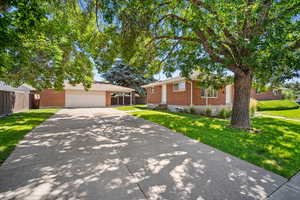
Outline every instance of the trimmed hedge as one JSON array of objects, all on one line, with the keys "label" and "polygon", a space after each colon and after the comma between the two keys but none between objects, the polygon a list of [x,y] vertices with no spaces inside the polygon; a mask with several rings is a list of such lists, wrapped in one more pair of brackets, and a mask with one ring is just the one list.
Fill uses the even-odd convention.
[{"label": "trimmed hedge", "polygon": [[281,110],[296,109],[300,107],[300,105],[295,102],[287,100],[271,100],[267,101],[258,101],[257,107],[259,112],[260,111],[275,110]]}]

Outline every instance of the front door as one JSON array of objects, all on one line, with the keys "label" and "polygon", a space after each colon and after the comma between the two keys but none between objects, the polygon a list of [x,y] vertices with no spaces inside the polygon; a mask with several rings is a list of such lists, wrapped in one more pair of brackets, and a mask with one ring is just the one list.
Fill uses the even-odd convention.
[{"label": "front door", "polygon": [[165,84],[163,85],[162,86],[162,94],[161,99],[162,97],[161,102],[163,104],[167,104],[167,88]]},{"label": "front door", "polygon": [[227,85],[226,88],[226,92],[225,90],[226,96],[226,104],[232,104],[232,85]]}]

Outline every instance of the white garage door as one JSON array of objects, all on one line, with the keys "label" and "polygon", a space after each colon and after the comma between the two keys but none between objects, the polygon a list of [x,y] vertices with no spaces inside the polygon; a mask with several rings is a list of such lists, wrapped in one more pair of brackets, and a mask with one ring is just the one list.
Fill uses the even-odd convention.
[{"label": "white garage door", "polygon": [[70,90],[66,90],[65,96],[66,102],[66,107],[101,107],[105,106],[105,92],[97,91],[82,91]]}]

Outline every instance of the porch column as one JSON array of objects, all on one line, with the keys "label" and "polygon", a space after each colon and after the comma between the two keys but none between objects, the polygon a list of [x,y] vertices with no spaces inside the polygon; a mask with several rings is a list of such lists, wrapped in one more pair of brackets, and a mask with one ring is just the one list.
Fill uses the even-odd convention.
[{"label": "porch column", "polygon": [[132,105],[132,99],[133,101],[132,95],[133,97],[133,92],[130,92],[130,105]]}]

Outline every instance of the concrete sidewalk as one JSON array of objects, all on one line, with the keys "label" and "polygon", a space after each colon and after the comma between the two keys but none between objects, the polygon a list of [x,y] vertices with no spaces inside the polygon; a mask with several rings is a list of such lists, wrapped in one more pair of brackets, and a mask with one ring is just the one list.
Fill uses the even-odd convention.
[{"label": "concrete sidewalk", "polygon": [[97,200],[156,199],[185,200],[189,199],[198,200],[215,200],[226,199],[230,200],[245,199],[265,199],[279,187],[287,181],[285,178],[246,162],[158,125],[110,108],[92,108],[88,109],[65,109],[60,111],[29,134],[25,138],[0,168],[0,199],[93,199]]},{"label": "concrete sidewalk", "polygon": [[294,176],[289,180],[289,181],[284,184],[269,197],[268,200],[299,200],[300,198],[300,172],[299,172]]},{"label": "concrete sidewalk", "polygon": [[293,121],[300,122],[300,120],[298,119],[289,118],[280,116],[271,115],[267,115],[258,113],[258,115],[257,113],[255,117],[267,117],[281,119],[289,120]]}]

